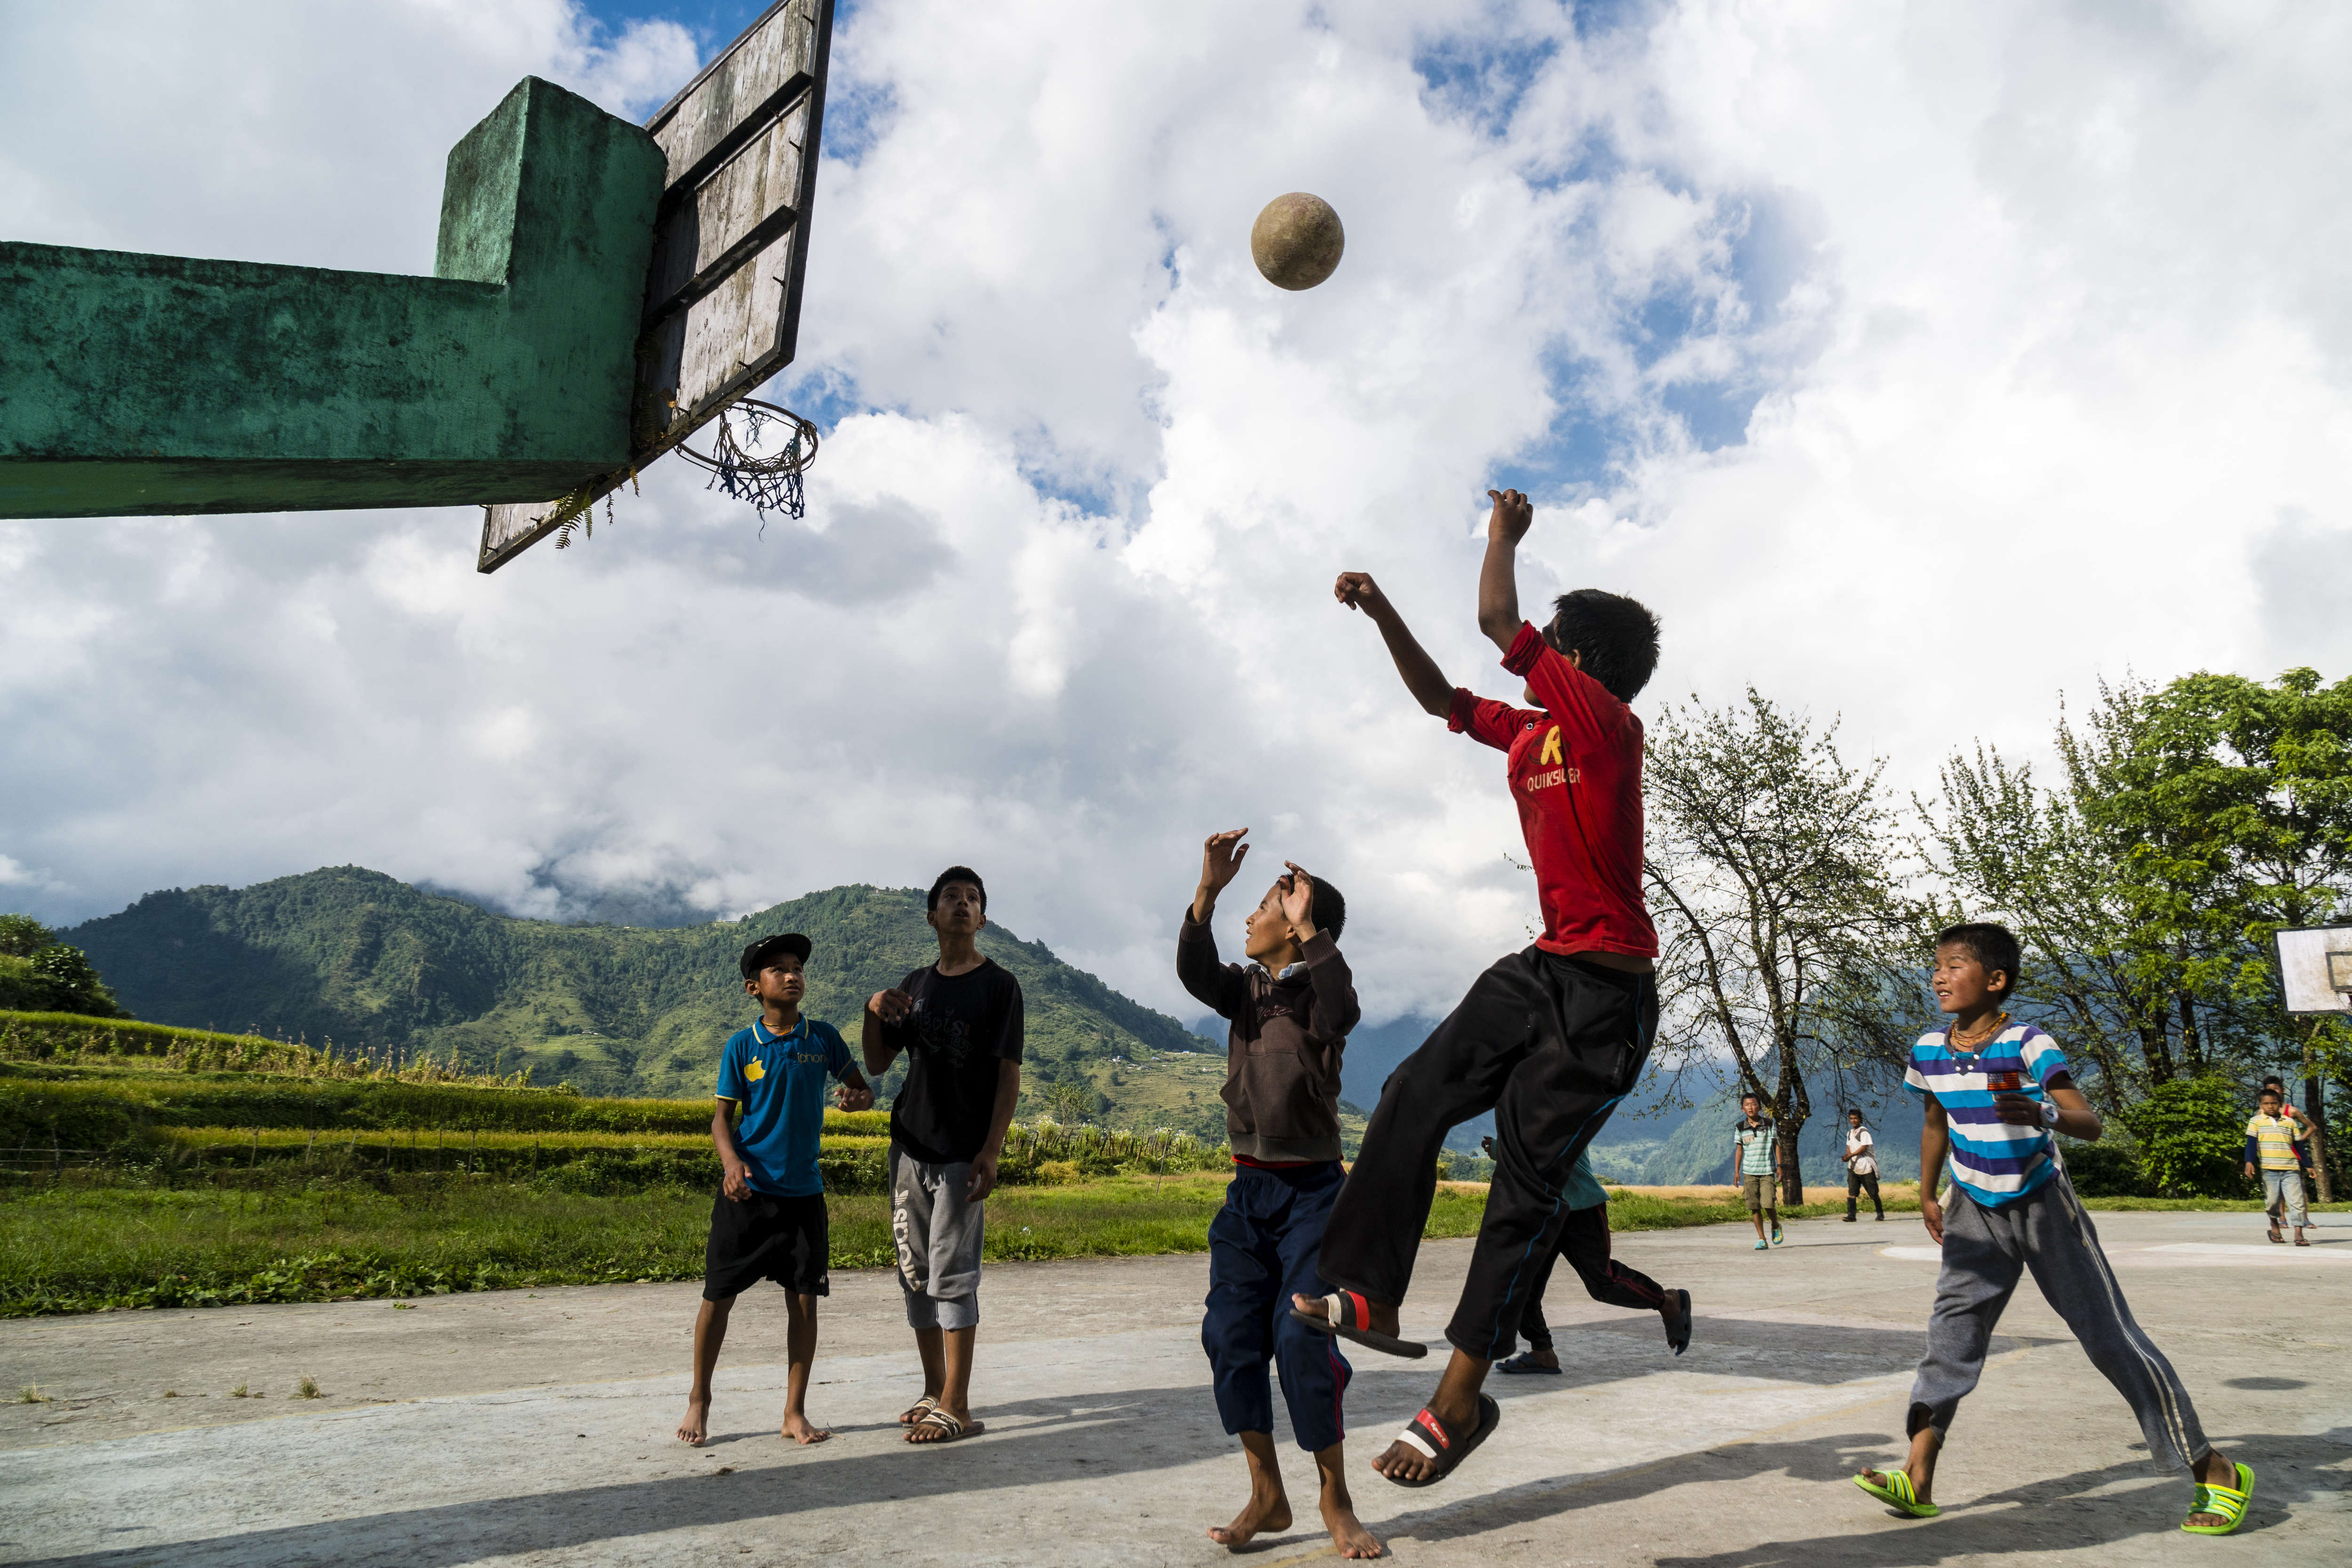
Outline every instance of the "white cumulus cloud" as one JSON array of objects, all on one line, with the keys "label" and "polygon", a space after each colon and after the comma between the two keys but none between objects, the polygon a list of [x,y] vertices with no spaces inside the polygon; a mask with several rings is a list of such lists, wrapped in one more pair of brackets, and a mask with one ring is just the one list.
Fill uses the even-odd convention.
[{"label": "white cumulus cloud", "polygon": [[[774,389],[829,424],[803,521],[759,520],[668,463],[587,540],[477,576],[468,510],[0,524],[0,854],[13,896],[58,921],[104,911],[158,884],[246,880],[350,860],[551,915],[610,889],[725,915],[838,882],[922,883],[951,858],[982,868],[1000,919],[1186,1018],[1169,958],[1203,833],[1233,825],[1341,884],[1370,1010],[1442,1009],[1532,918],[1498,764],[1411,705],[1370,627],[1329,600],[1339,569],[1373,570],[1455,680],[1508,690],[1472,619],[1484,489],[1498,478],[1538,495],[1525,605],[1586,582],[1640,595],[1665,619],[1667,658],[1645,702],[1757,687],[1827,717],[1913,786],[1971,737],[2041,745],[2060,693],[2105,675],[2352,663],[2339,587],[2352,566],[2352,308],[2344,303],[2347,23],[2330,7],[1679,4],[1626,7],[1602,25],[1541,5],[971,5],[877,0],[841,18],[798,363]],[[469,5],[39,11],[0,66],[0,188],[17,238],[377,269],[428,268],[442,154],[524,72],[539,72],[641,116],[693,72],[697,43],[659,16],[604,27],[552,0]],[[1293,188],[1331,199],[1348,226],[1348,258],[1322,289],[1285,295],[1255,276],[1245,240],[1258,206]]]}]

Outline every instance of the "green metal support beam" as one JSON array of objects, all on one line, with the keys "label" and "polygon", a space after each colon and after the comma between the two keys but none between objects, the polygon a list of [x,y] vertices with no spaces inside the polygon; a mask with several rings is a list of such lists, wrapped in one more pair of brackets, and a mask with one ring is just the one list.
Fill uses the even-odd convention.
[{"label": "green metal support beam", "polygon": [[528,78],[450,153],[433,279],[0,242],[0,517],[86,517],[530,501],[572,489],[628,463],[634,362],[666,155],[647,132],[548,82]]}]

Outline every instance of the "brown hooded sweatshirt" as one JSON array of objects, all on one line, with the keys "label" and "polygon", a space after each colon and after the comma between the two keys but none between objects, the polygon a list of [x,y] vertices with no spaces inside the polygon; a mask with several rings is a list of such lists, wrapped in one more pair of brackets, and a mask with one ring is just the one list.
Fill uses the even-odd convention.
[{"label": "brown hooded sweatshirt", "polygon": [[1349,966],[1330,936],[1320,931],[1304,946],[1305,962],[1288,981],[1271,974],[1261,965],[1221,963],[1209,926],[1193,921],[1188,906],[1181,931],[1177,956],[1178,978],[1193,997],[1230,1022],[1227,1079],[1222,1089],[1232,1151],[1237,1158],[1266,1164],[1336,1161],[1342,1156],[1338,1110],[1345,1037],[1360,1016]]}]

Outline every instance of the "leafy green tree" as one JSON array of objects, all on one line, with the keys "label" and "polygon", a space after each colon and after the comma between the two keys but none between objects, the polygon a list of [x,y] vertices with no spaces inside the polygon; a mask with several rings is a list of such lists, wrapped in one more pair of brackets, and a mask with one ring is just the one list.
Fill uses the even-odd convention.
[{"label": "leafy green tree", "polygon": [[2030,769],[1983,745],[1947,760],[1939,802],[1916,803],[1928,828],[1929,864],[1951,903],[1945,919],[1996,919],[2017,932],[2025,953],[2017,999],[2021,1007],[2044,1010],[2094,1100],[2116,1110],[2182,1071],[2202,1071],[2215,1017],[2227,1015],[2227,965],[2207,958],[2191,933],[2149,919],[2152,907],[2193,908],[2210,879],[2195,872],[2196,893],[2151,875],[2158,863],[2137,855],[2147,826],[2105,804],[2126,792],[2147,724],[2148,688],[2101,685],[2099,700],[2081,727],[2062,714],[2054,734],[2064,784],[2055,791],[2040,786]]},{"label": "leafy green tree", "polygon": [[29,959],[42,950],[56,944],[56,937],[50,930],[31,917],[20,914],[0,914],[0,956]]},{"label": "leafy green tree", "polygon": [[0,1007],[27,1011],[61,1012],[96,1017],[127,1016],[80,949],[58,942],[52,931],[29,917],[13,914],[0,917]]},{"label": "leafy green tree", "polygon": [[2124,1110],[2121,1116],[2139,1145],[2139,1165],[2161,1195],[2168,1197],[2242,1197],[2247,1185],[2242,1174],[2242,1129],[2248,1113],[2230,1082],[2215,1077],[2175,1079],[2154,1087],[2144,1100]]},{"label": "leafy green tree", "polygon": [[1844,1079],[1882,1079],[1903,1062],[1922,1022],[1922,910],[1902,892],[1899,874],[1909,853],[1882,785],[1883,762],[1852,765],[1838,753],[1835,723],[1819,730],[1750,689],[1738,707],[1665,709],[1649,735],[1644,776],[1649,834],[1648,902],[1660,928],[1661,1050],[1682,1065],[1727,1050],[1741,1085],[1772,1108],[1786,1203],[1802,1202],[1798,1136],[1812,1113],[1811,1085],[1826,1076],[1842,1093]]},{"label": "leafy green tree", "polygon": [[1041,1096],[1048,1113],[1056,1122],[1066,1126],[1079,1124],[1087,1120],[1094,1096],[1083,1081],[1064,1077],[1043,1086]]},{"label": "leafy green tree", "polygon": [[[2249,1054],[2257,1065],[2303,1072],[2306,1110],[2318,1129],[2322,1195],[2332,1198],[2322,1080],[2343,1073],[2349,1042],[2336,1020],[2308,1023],[2285,1016],[2273,938],[2281,928],[2328,923],[2352,910],[2352,678],[2328,685],[2312,669],[2298,668],[2269,682],[2199,672],[2175,680],[2149,698],[2139,740],[2118,792],[2098,803],[2098,814],[2142,832],[2126,869],[2133,882],[2158,889],[2141,912],[2152,929],[2203,953],[2258,1044]],[[2172,896],[2174,887],[2195,889],[2193,901]]]},{"label": "leafy green tree", "polygon": [[2305,1073],[2305,1109],[2320,1131],[2322,1190],[2331,1194],[2322,1079],[2344,1076],[2352,1055],[2340,1023],[2290,1020],[2283,1013],[2273,938],[2281,927],[2330,922],[2352,905],[2352,680],[2327,686],[2306,668],[2268,681],[2197,673],[2159,687],[2108,684],[2081,726],[2062,719],[2056,736],[2064,787],[2045,792],[2023,767],[1984,747],[1947,763],[1941,807],[1930,810],[1935,866],[1962,907],[2011,924],[2028,949],[2021,998],[2061,1015],[2070,1054],[2090,1066],[2085,1086],[2108,1108],[2126,1114],[2170,1083],[2277,1067]]}]

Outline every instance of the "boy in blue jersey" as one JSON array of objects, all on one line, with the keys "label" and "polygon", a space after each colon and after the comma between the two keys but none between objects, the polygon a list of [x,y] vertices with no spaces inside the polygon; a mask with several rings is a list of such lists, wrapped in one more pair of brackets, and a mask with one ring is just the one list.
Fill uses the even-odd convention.
[{"label": "boy in blue jersey", "polygon": [[806,1419],[804,1399],[816,1345],[816,1298],[829,1294],[827,1214],[818,1161],[826,1078],[840,1080],[839,1107],[850,1110],[870,1108],[874,1095],[833,1026],[800,1015],[811,941],[798,932],[764,937],[745,949],[739,963],[745,990],[763,1008],[760,1020],[730,1038],[722,1049],[711,1134],[724,1171],[707,1245],[704,1298],[694,1329],[694,1370],[687,1413],[676,1436],[697,1447],[707,1439],[711,1381],[734,1300],[761,1279],[772,1279],[787,1290],[788,1378],[782,1435],[805,1446],[832,1436]]},{"label": "boy in blue jersey", "polygon": [[[1959,1403],[1978,1384],[1994,1327],[2026,1269],[2099,1370],[2133,1405],[2153,1460],[2167,1470],[2191,1470],[2199,1485],[2184,1531],[2226,1535],[2241,1522],[2256,1478],[2251,1467],[2234,1463],[2206,1442],[2190,1400],[2173,1368],[2134,1321],[2085,1214],[2053,1152],[2052,1131],[2094,1142],[2102,1134],[2101,1119],[2074,1084],[2056,1043],[2036,1027],[2013,1023],[2004,1006],[2020,973],[2021,945],[2005,927],[1968,922],[1938,934],[1932,986],[1950,1024],[1915,1043],[1905,1085],[1925,1100],[1920,1183],[1922,1219],[1942,1249],[1941,1273],[1906,1423],[1911,1450],[1903,1468],[1863,1471],[1855,1484],[1906,1514],[1925,1519],[1940,1511],[1930,1499],[1935,1464]],[[1935,1194],[1948,1159],[1954,1181],[1946,1204]]]},{"label": "boy in blue jersey", "polygon": [[[1538,1266],[1530,1281],[1518,1331],[1528,1350],[1495,1366],[1497,1373],[1520,1375],[1557,1375],[1562,1372],[1541,1303],[1558,1260],[1568,1260],[1591,1298],[1605,1304],[1660,1313],[1670,1349],[1679,1357],[1688,1347],[1693,1322],[1690,1293],[1685,1289],[1667,1289],[1612,1257],[1607,1191],[1591,1171],[1589,1151],[1580,1154],[1564,1184],[1564,1200],[1569,1212],[1556,1249]],[[1491,1159],[1496,1152],[1493,1138],[1486,1138],[1481,1146]]]}]

